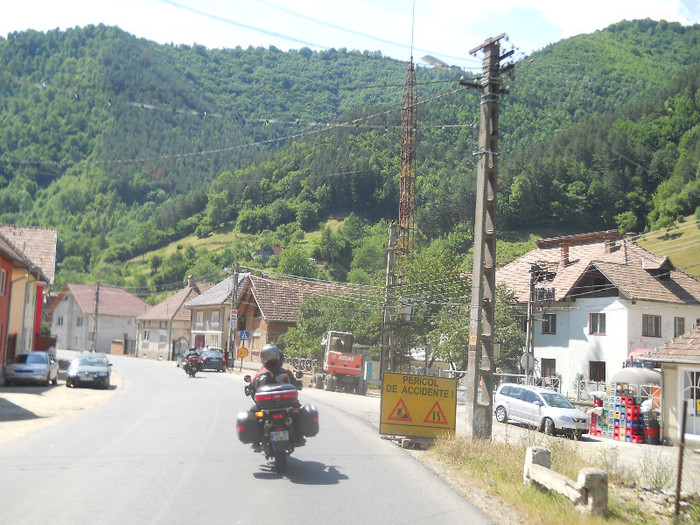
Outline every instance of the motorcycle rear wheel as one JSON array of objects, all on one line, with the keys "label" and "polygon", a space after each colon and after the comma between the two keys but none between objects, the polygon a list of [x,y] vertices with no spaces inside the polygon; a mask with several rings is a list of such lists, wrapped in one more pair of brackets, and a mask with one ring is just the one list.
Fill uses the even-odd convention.
[{"label": "motorcycle rear wheel", "polygon": [[287,464],[287,455],[285,452],[275,453],[274,460],[274,469],[277,474],[281,474],[286,470]]}]

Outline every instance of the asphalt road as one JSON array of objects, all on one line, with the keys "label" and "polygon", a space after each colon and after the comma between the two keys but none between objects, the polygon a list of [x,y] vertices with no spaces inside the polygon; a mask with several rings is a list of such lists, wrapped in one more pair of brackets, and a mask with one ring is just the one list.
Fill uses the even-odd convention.
[{"label": "asphalt road", "polygon": [[[0,477],[3,481],[0,500],[3,522],[16,524],[111,523],[186,524],[199,523],[255,523],[275,521],[287,523],[420,523],[453,522],[490,523],[484,515],[405,451],[377,435],[378,397],[363,397],[305,389],[301,393],[302,402],[312,402],[320,410],[321,432],[292,455],[285,475],[275,475],[269,462],[236,439],[235,416],[251,404],[244,394],[240,375],[210,372],[190,378],[172,364],[109,356],[114,365],[114,388],[107,392],[66,388],[62,380],[57,387],[16,387],[0,389]],[[30,407],[31,403],[74,406],[68,417],[58,413],[39,417]],[[6,430],[14,424],[16,430],[7,438]],[[34,395],[27,392],[34,388],[42,390]],[[17,414],[27,417],[17,422]]]}]

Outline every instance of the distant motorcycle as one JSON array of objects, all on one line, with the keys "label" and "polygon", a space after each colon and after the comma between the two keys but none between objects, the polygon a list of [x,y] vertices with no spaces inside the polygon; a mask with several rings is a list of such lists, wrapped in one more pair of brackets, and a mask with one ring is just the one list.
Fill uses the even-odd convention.
[{"label": "distant motorcycle", "polygon": [[186,357],[183,367],[184,371],[191,377],[195,377],[196,372],[200,370],[200,365],[198,356],[194,355]]},{"label": "distant motorcycle", "polygon": [[[267,459],[273,459],[275,473],[282,473],[286,470],[288,457],[296,447],[305,443],[304,436],[309,437],[315,436],[319,431],[318,410],[312,405],[299,406],[297,387],[290,384],[267,384],[255,389],[250,375],[245,375],[244,380],[247,384],[244,388],[246,395],[252,396],[256,404],[253,409],[238,414],[237,422],[238,438],[242,443],[253,444],[255,449],[261,451]],[[303,375],[298,371],[297,377]]]}]

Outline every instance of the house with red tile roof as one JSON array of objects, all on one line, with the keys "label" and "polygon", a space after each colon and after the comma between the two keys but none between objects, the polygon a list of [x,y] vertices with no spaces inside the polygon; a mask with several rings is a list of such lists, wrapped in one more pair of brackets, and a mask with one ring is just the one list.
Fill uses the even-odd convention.
[{"label": "house with red tile roof", "polygon": [[137,335],[137,317],[151,309],[150,305],[138,297],[120,288],[101,285],[68,284],[61,291],[49,309],[52,321],[51,326],[52,332],[57,338],[57,348],[70,350],[85,351],[94,350],[98,352],[111,353],[112,341],[121,341],[125,353],[131,353],[135,347]]},{"label": "house with red tile roof", "polygon": [[37,289],[47,278],[36,265],[0,233],[0,382],[4,376],[3,371],[5,364],[11,362],[16,354],[23,351],[31,351],[33,347],[34,328],[37,320]]},{"label": "house with red tile roof", "polygon": [[187,303],[213,287],[213,283],[196,283],[190,275],[187,286],[183,288],[137,317],[137,343],[136,354],[141,357],[162,360],[175,360],[180,356],[185,354],[192,345],[190,327],[192,310],[183,306]]},{"label": "house with red tile roof", "polygon": [[530,322],[536,368],[533,375],[544,378],[561,375],[562,392],[575,393],[575,380],[578,375],[598,387],[620,369],[635,350],[655,348],[683,333],[700,320],[700,283],[673,265],[669,258],[654,255],[635,243],[632,235],[620,236],[617,230],[611,230],[537,240],[537,248],[497,270],[496,281],[513,291],[519,303],[524,305],[532,300],[534,313]]},{"label": "house with red tile roof", "polygon": [[[306,281],[301,279],[277,279],[265,275],[239,274],[239,283],[237,289],[236,314],[235,326],[231,333],[232,345],[236,350],[242,347],[248,349],[247,361],[259,362],[259,350],[266,344],[274,342],[291,327],[296,325],[300,305],[305,298],[331,292],[344,293],[351,289],[347,286]],[[185,305],[192,310],[192,337],[197,347],[210,346],[226,348],[229,340],[229,327],[231,322],[230,307],[233,284],[231,276],[205,293]]]},{"label": "house with red tile roof", "polygon": [[681,436],[683,405],[685,401],[685,439],[696,448],[700,445],[700,325],[694,325],[692,329],[640,357],[642,361],[657,362],[661,364],[663,388],[661,395],[661,428],[662,438],[673,443],[679,443]]},{"label": "house with red tile roof", "polygon": [[57,230],[32,227],[0,224],[0,234],[5,255],[9,257],[5,260],[12,265],[12,271],[6,275],[6,297],[9,302],[8,319],[2,328],[2,354],[0,358],[0,364],[10,361],[16,353],[32,351],[41,324],[44,291],[53,281],[55,270]]},{"label": "house with red tile roof", "polygon": [[244,283],[238,301],[238,333],[247,332],[249,340],[236,343],[240,346],[244,344],[250,350],[248,360],[259,362],[259,352],[265,344],[276,342],[279,337],[297,323],[300,306],[304,299],[329,293],[346,293],[352,289],[343,285],[306,281],[302,279],[277,279],[266,276],[250,275]]}]

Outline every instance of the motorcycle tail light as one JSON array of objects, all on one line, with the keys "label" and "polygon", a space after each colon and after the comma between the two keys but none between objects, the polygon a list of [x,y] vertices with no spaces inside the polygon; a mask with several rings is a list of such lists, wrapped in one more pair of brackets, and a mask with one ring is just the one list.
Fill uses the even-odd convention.
[{"label": "motorcycle tail light", "polygon": [[256,401],[260,401],[264,402],[269,401],[286,400],[298,398],[298,391],[294,390],[294,391],[275,392],[267,393],[256,393],[255,397]]}]

